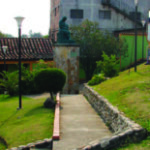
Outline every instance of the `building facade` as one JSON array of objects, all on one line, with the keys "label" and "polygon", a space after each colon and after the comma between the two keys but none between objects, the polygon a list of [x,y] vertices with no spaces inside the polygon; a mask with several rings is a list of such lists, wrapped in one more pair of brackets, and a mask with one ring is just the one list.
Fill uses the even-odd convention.
[{"label": "building facade", "polygon": [[[55,39],[56,38],[56,34],[59,28],[59,20],[64,16],[68,17],[67,22],[70,25],[77,25],[81,23],[82,21],[87,19],[94,22],[98,22],[100,30],[106,30],[110,32],[112,32],[116,30],[127,29],[134,28],[134,23],[135,25],[133,14],[134,16],[135,7],[134,0],[125,0],[127,1],[119,0],[51,0],[51,11],[50,30],[50,34],[51,38]],[[142,0],[140,0],[139,5],[139,10],[142,11],[138,13],[138,20],[137,22],[140,28],[140,21],[143,16],[144,19],[142,12],[146,12],[148,9],[148,5],[145,4],[149,4],[147,0],[143,0],[146,2],[142,3]],[[144,9],[145,6],[146,8]]]}]

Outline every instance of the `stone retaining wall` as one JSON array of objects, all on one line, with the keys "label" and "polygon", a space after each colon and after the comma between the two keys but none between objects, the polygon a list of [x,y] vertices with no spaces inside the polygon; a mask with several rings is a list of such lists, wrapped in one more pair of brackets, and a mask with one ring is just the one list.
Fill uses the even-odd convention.
[{"label": "stone retaining wall", "polygon": [[101,96],[91,88],[85,84],[83,92],[89,102],[93,107],[96,111],[101,117],[106,124],[111,130],[114,134],[111,138],[106,138],[102,140],[97,140],[90,143],[86,147],[77,149],[80,150],[105,150],[109,149],[110,150],[113,148],[118,147],[129,142],[137,142],[142,140],[147,137],[147,131],[144,129],[139,125],[129,119],[130,118],[125,117],[123,113],[118,111],[118,109],[112,106],[105,98]]},{"label": "stone retaining wall", "polygon": [[8,150],[29,150],[33,148],[40,148],[47,147],[50,149],[48,150],[52,150],[53,144],[53,140],[51,139],[43,139],[45,140],[40,140],[34,143],[30,143],[26,145],[22,145],[18,147],[15,147]]}]

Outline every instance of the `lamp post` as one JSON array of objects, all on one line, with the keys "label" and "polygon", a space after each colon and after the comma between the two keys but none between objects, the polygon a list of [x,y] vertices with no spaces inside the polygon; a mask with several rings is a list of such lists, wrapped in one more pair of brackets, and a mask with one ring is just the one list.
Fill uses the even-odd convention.
[{"label": "lamp post", "polygon": [[18,34],[19,40],[18,40],[19,54],[19,108],[17,109],[21,109],[22,107],[21,91],[21,25],[24,19],[24,17],[22,17],[18,16],[20,17],[15,17],[16,22],[17,20],[18,28]]},{"label": "lamp post", "polygon": [[150,64],[150,9],[148,12],[148,19],[147,32],[147,38],[148,44],[147,57],[147,64]]},{"label": "lamp post", "polygon": [[144,29],[146,21],[144,20],[142,20],[143,29],[142,42],[142,61],[144,61]]},{"label": "lamp post", "polygon": [[5,54],[8,47],[6,46],[2,46],[3,51],[4,55],[4,71],[6,71],[6,65]]},{"label": "lamp post", "polygon": [[137,16],[138,4],[138,0],[133,1],[135,2],[135,62],[134,69],[136,73],[137,70]]}]

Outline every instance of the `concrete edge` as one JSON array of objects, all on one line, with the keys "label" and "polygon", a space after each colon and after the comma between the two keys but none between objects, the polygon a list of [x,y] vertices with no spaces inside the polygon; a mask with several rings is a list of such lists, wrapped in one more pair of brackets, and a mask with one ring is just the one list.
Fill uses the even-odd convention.
[{"label": "concrete edge", "polygon": [[[76,150],[104,150],[108,149],[110,150],[119,147],[123,144],[125,144],[137,142],[141,141],[147,137],[147,130],[143,128],[139,125],[133,121],[123,115],[125,114],[121,112],[118,109],[113,107],[112,104],[109,103],[108,100],[101,96],[99,94],[86,84],[85,83],[84,88],[89,92],[87,93],[91,92],[93,97],[94,97],[98,100],[100,100],[107,105],[109,106],[107,107],[113,111],[110,112],[114,112],[118,114],[118,116],[124,120],[128,126],[127,128],[118,133],[114,133],[114,135],[110,137],[102,139],[103,140],[96,140],[89,143],[88,145],[81,148],[77,148]],[[84,89],[84,94],[87,98],[86,92]],[[97,112],[99,113],[96,109],[94,108],[96,111]],[[103,121],[106,123],[108,122]],[[92,106],[91,102],[90,103]]]},{"label": "concrete edge", "polygon": [[52,139],[55,140],[59,140],[60,138],[60,128],[59,124],[60,120],[60,95],[61,94],[57,93],[56,98],[57,104],[56,102],[55,110],[54,125],[53,131],[53,135]]}]

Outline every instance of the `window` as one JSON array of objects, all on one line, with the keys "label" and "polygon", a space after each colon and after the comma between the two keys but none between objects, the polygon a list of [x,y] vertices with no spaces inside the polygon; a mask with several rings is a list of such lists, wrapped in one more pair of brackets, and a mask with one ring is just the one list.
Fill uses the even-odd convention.
[{"label": "window", "polygon": [[83,10],[77,9],[72,9],[70,13],[70,17],[76,19],[82,19],[83,17]]},{"label": "window", "polygon": [[99,12],[99,18],[102,19],[106,19],[110,20],[111,18],[111,11],[107,10],[109,11],[105,11],[101,10]]},{"label": "window", "polygon": [[55,17],[57,12],[56,8],[55,7],[54,12]]}]

